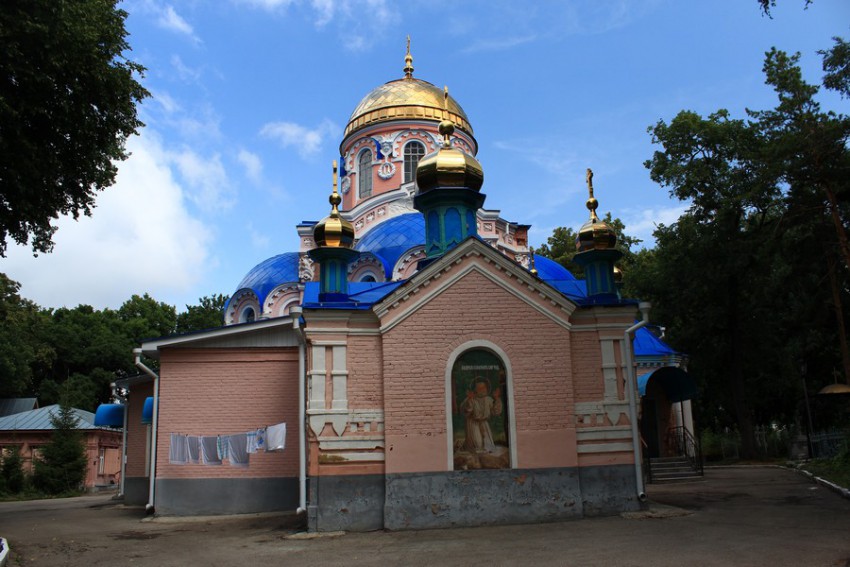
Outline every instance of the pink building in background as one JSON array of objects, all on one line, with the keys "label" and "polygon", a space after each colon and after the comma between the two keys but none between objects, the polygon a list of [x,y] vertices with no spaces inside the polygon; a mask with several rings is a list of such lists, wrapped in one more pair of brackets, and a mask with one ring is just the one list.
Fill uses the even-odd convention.
[{"label": "pink building in background", "polygon": [[[93,413],[73,408],[74,415],[78,420],[78,428],[81,432],[84,442],[87,460],[87,464],[84,488],[90,490],[117,486],[120,479],[120,467],[122,434],[120,430],[95,426]],[[37,408],[0,417],[0,446],[5,457],[7,451],[13,448],[17,449],[23,460],[23,469],[26,474],[32,474],[35,460],[39,458],[40,449],[50,442],[54,427],[51,421],[51,416],[58,415],[59,405],[51,405],[41,408]]]},{"label": "pink building in background", "polygon": [[[637,302],[621,298],[614,277],[616,238],[612,229],[596,217],[591,173],[588,177],[590,220],[580,229],[578,256],[588,278],[580,281],[556,262],[530,254],[526,226],[503,220],[497,210],[483,208],[483,169],[475,157],[478,148],[469,119],[449,93],[413,76],[412,58],[408,52],[402,78],[380,86],[364,97],[351,116],[340,147],[339,183],[334,168],[330,215],[320,222],[299,224],[300,250],[268,258],[248,273],[228,302],[220,329],[143,341],[136,360],[148,376],[118,384],[129,391],[125,496],[128,502],[145,502],[159,514],[190,515],[302,510],[312,531],[397,529],[546,521],[617,513],[638,508],[644,497],[637,394],[636,359],[643,372],[682,362],[682,358],[641,327]],[[692,431],[687,388],[648,377],[643,391],[658,392],[667,421]],[[658,456],[668,451],[665,426],[655,423]],[[160,361],[154,373],[141,357]],[[690,380],[681,369],[672,382]]]}]

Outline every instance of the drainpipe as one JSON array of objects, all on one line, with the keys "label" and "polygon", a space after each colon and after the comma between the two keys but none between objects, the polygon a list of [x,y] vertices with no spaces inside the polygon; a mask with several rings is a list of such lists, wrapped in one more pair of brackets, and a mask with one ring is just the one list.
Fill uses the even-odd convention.
[{"label": "drainpipe", "polygon": [[154,513],[156,466],[158,418],[159,379],[158,375],[141,361],[142,348],[136,348],[132,350],[135,357],[135,366],[145,373],[153,378],[154,382],[153,400],[154,398],[151,437],[151,447],[149,483],[149,498],[145,509],[148,514]]},{"label": "drainpipe", "polygon": [[299,389],[298,399],[299,407],[299,504],[297,514],[306,513],[306,499],[307,495],[306,486],[306,479],[307,475],[306,468],[306,383],[306,342],[301,322],[302,307],[294,305],[290,310],[290,315],[293,319],[293,326],[299,345],[299,369],[298,373]]},{"label": "drainpipe", "polygon": [[626,371],[626,383],[629,400],[629,407],[633,446],[636,487],[638,500],[643,503],[647,498],[643,478],[642,463],[637,411],[637,393],[632,346],[633,337],[635,332],[649,323],[649,312],[652,305],[648,302],[642,302],[638,305],[642,315],[642,320],[625,331],[621,350]]}]

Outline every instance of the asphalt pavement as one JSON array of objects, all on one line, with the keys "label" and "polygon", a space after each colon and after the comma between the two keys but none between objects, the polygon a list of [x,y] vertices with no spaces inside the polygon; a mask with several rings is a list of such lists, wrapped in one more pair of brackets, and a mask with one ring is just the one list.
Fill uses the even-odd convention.
[{"label": "asphalt pavement", "polygon": [[334,566],[454,565],[465,566],[535,565],[582,566],[850,566],[850,501],[792,471],[774,467],[707,469],[704,481],[678,485],[650,485],[648,492],[652,505],[647,513],[544,524],[393,532],[349,533],[306,538],[294,528],[291,515],[143,521],[144,511],[116,504],[109,496],[92,496],[61,500],[0,503],[0,536],[8,538],[13,553],[9,566],[102,566],[130,565],[149,566],[311,565]]}]

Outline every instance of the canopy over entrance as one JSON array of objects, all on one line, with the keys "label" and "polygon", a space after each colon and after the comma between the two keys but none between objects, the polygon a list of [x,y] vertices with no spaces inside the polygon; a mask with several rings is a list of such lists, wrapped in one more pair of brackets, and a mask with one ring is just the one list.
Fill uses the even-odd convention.
[{"label": "canopy over entrance", "polygon": [[638,386],[640,395],[645,396],[650,379],[656,382],[661,386],[670,402],[679,402],[692,399],[698,396],[698,389],[695,380],[685,371],[676,367],[662,367],[643,375],[638,378]]}]

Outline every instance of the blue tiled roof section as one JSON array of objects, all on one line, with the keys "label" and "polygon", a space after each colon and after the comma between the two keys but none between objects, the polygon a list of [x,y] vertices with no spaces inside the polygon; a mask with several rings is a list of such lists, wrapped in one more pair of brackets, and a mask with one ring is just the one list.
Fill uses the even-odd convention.
[{"label": "blue tiled roof section", "polygon": [[636,356],[666,356],[678,354],[678,353],[657,337],[646,327],[642,327],[635,332],[635,337],[633,343],[633,349]]},{"label": "blue tiled roof section", "polygon": [[303,297],[303,307],[309,308],[367,309],[385,297],[405,282],[401,281],[379,283],[373,282],[349,282],[349,297],[350,301],[337,305],[319,302],[319,296],[320,286],[319,282],[306,282]]},{"label": "blue tiled roof section", "polygon": [[425,224],[423,216],[416,212],[398,216],[385,221],[368,231],[358,242],[354,249],[363,252],[371,252],[381,260],[385,269],[385,277],[389,280],[392,276],[392,271],[399,258],[407,251],[416,246],[424,245],[425,239]]},{"label": "blue tiled roof section", "polygon": [[267,295],[278,285],[289,282],[298,282],[299,255],[296,251],[275,256],[262,262],[250,270],[237,287],[237,291],[248,287],[258,296],[261,306]]},{"label": "blue tiled roof section", "polygon": [[567,269],[557,262],[546,257],[535,255],[535,268],[537,269],[539,277],[548,283],[552,281],[574,281],[577,279]]},{"label": "blue tiled roof section", "polygon": [[546,282],[564,295],[575,302],[579,303],[586,299],[587,295],[586,288],[586,282],[583,280],[556,280],[548,281]]}]

